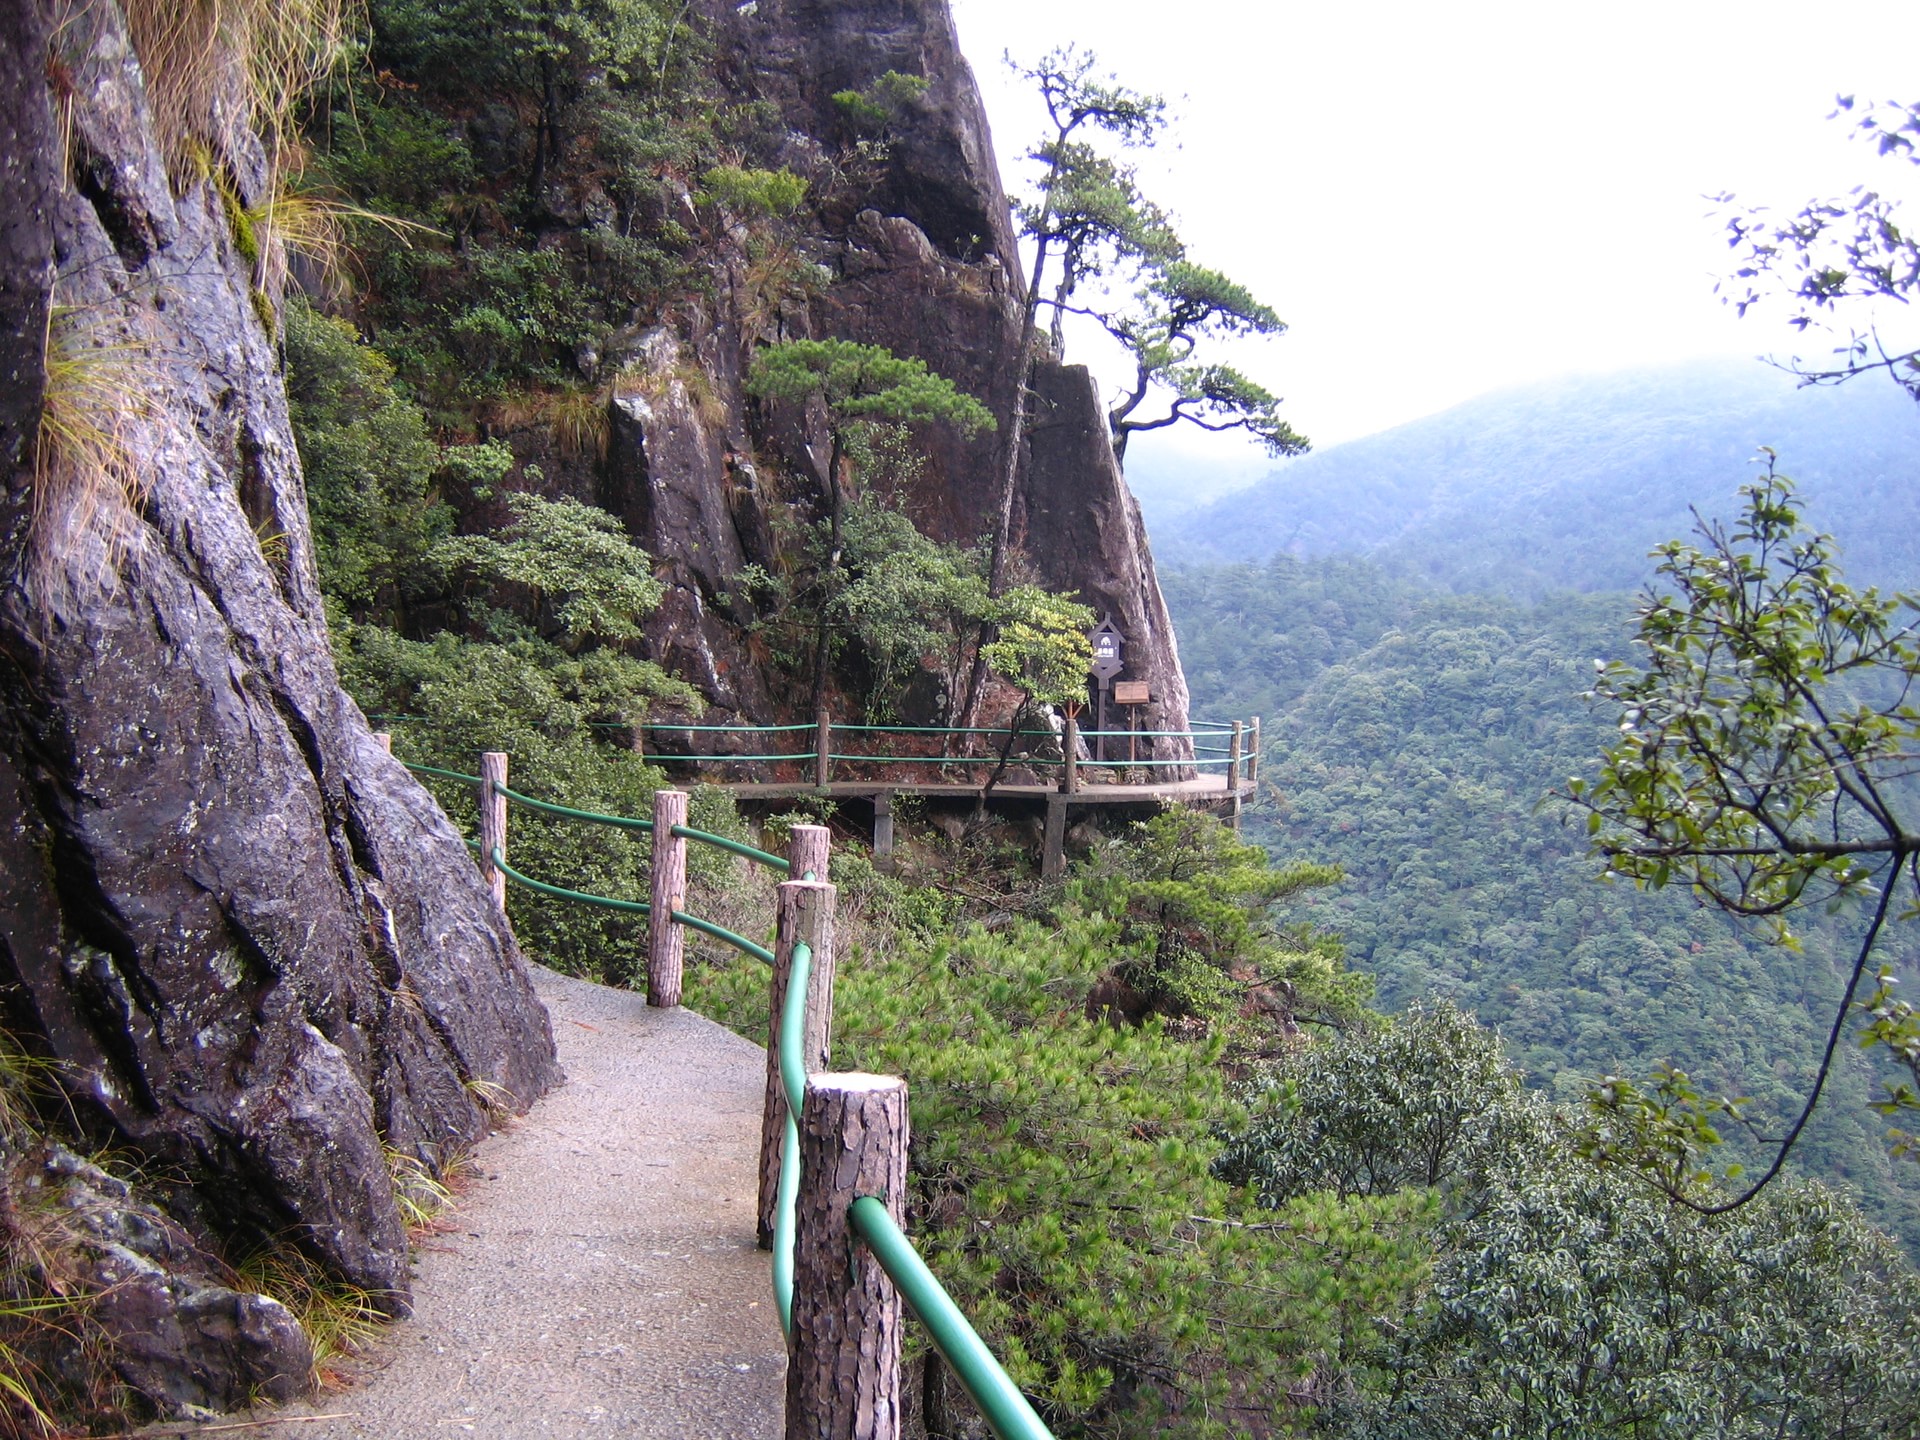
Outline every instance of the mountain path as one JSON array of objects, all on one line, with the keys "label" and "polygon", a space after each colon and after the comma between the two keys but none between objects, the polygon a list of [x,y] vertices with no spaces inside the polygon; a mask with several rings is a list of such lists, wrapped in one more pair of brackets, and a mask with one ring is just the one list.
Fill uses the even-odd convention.
[{"label": "mountain path", "polygon": [[768,1257],[754,1247],[756,1172],[765,1060],[763,1050],[689,1010],[649,1010],[642,997],[534,968],[536,988],[549,1010],[567,1083],[471,1154],[472,1179],[440,1233],[422,1238],[416,1260],[413,1317],[394,1326],[349,1369],[347,1384],[305,1404],[255,1416],[241,1435],[281,1440],[359,1440],[440,1436],[508,1440],[619,1436],[643,1440],[779,1440],[786,1360],[772,1300]]}]

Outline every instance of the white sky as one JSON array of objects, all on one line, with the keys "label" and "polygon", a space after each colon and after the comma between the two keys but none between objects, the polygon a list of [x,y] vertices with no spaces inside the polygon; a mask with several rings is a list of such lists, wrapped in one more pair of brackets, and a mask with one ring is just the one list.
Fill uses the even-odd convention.
[{"label": "white sky", "polygon": [[[1706,197],[1724,191],[1786,211],[1860,183],[1920,189],[1920,173],[1847,138],[1847,121],[1826,119],[1839,92],[1870,99],[1920,99],[1920,4],[1857,0],[1837,10],[1768,0],[1516,0],[1274,0],[952,0],[964,47],[985,92],[1004,173],[1013,187],[1031,170],[1016,158],[1040,131],[1040,111],[1000,60],[1005,51],[1026,62],[1069,40],[1088,45],[1125,84],[1166,95],[1177,117],[1168,141],[1141,162],[1148,193],[1177,214],[1192,258],[1229,272],[1282,314],[1292,331],[1233,358],[1287,400],[1287,417],[1321,448],[1433,412],[1494,388],[1577,370],[1604,370],[1711,354],[1816,353],[1823,342],[1792,337],[1777,306],[1739,321],[1712,291],[1730,256]],[[1260,451],[1239,444],[1206,453],[1265,471]],[[1097,363],[1087,342],[1068,358]]]}]

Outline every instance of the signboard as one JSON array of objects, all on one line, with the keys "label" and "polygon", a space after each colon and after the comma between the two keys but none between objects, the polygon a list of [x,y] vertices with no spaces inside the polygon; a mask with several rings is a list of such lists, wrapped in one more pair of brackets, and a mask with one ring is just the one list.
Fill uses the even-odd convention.
[{"label": "signboard", "polygon": [[1117,681],[1112,688],[1112,696],[1115,703],[1122,705],[1141,705],[1149,703],[1150,698],[1148,681]]},{"label": "signboard", "polygon": [[1092,650],[1091,675],[1104,687],[1124,669],[1122,636],[1108,617],[1089,634]]}]

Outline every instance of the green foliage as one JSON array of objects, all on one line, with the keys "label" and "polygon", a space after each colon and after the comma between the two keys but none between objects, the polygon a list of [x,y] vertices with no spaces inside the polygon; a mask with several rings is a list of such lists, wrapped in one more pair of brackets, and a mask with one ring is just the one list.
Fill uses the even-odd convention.
[{"label": "green foliage", "polygon": [[[1719,288],[1742,315],[1763,299],[1762,286],[1783,298],[1792,310],[1788,321],[1796,330],[1831,329],[1840,313],[1860,314],[1878,300],[1908,304],[1920,283],[1920,240],[1905,220],[1900,199],[1861,185],[1845,196],[1813,200],[1784,222],[1764,209],[1737,211],[1726,221],[1728,243],[1740,259],[1735,270]],[[1920,350],[1888,348],[1869,311],[1849,327],[1831,362],[1815,365],[1794,357],[1790,367],[1811,383],[1835,383],[1875,371],[1884,371],[1912,396],[1920,399]],[[1869,141],[1880,156],[1920,165],[1920,105],[1893,103],[1856,107],[1855,96],[1840,96],[1835,115],[1858,116],[1854,131]]]},{"label": "green foliage", "polygon": [[799,403],[818,394],[839,428],[860,420],[899,423],[950,423],[967,436],[996,428],[993,416],[982,404],[927,368],[923,360],[895,355],[884,347],[839,340],[795,340],[770,346],[755,354],[746,383],[748,393],[764,399]]},{"label": "green foliage", "polygon": [[591,640],[619,642],[639,637],[641,620],[657,606],[665,590],[652,575],[650,557],[629,539],[619,522],[605,512],[571,499],[553,500],[522,493],[507,497],[511,522],[498,534],[452,537],[438,546],[437,557],[447,570],[502,589],[526,594],[532,627],[541,638],[571,651]]},{"label": "green foliage", "polygon": [[[1600,665],[1593,698],[1618,713],[1618,735],[1592,784],[1575,777],[1565,788],[1611,872],[1656,889],[1677,877],[1716,907],[1733,914],[1768,917],[1788,941],[1787,916],[1815,902],[1863,901],[1873,911],[1838,1002],[1827,1049],[1803,1110],[1753,1191],[1769,1182],[1819,1097],[1840,1032],[1920,839],[1906,818],[1920,715],[1908,700],[1920,663],[1914,632],[1920,602],[1855,591],[1840,579],[1831,541],[1801,524],[1793,484],[1770,469],[1764,480],[1743,488],[1745,512],[1731,530],[1702,522],[1699,547],[1676,540],[1658,550],[1659,582],[1635,617],[1643,665]],[[1691,1153],[1720,1143],[1705,1115],[1738,1113],[1742,1103],[1705,1097],[1669,1074],[1648,1096],[1614,1083],[1594,1096],[1609,1131],[1624,1127],[1630,1137],[1596,1136],[1596,1154],[1649,1161],[1652,1174],[1676,1190],[1693,1178]],[[1885,1043],[1910,1067],[1920,1029],[1882,1001],[1863,1037],[1869,1047]],[[1895,1112],[1920,1107],[1903,1088],[1888,1101]]]},{"label": "green foliage", "polygon": [[1215,1165],[1222,1178],[1254,1189],[1261,1203],[1273,1207],[1318,1190],[1345,1197],[1386,1195],[1409,1187],[1442,1191],[1453,1213],[1477,1211],[1489,1186],[1551,1141],[1545,1113],[1507,1061],[1500,1038],[1455,1005],[1416,1005],[1401,1016],[1331,1032],[1295,1050],[1250,1089],[1251,1123],[1228,1143]]},{"label": "green foliage", "polygon": [[[1842,984],[1829,957],[1854,956],[1860,929],[1853,916],[1803,913],[1805,955],[1789,952],[1699,903],[1678,884],[1658,892],[1595,882],[1584,833],[1539,802],[1621,732],[1578,697],[1594,682],[1593,658],[1625,654],[1624,597],[1565,598],[1530,608],[1502,600],[1421,592],[1356,561],[1277,559],[1269,564],[1164,575],[1197,714],[1261,713],[1266,717],[1263,797],[1248,811],[1244,833],[1270,847],[1281,865],[1297,857],[1340,864],[1346,883],[1299,897],[1297,918],[1345,937],[1351,965],[1376,975],[1382,1005],[1395,1010],[1421,1000],[1449,999],[1501,1031],[1522,1071],[1558,1101],[1576,1104],[1602,1075],[1644,1075],[1663,1060],[1685,1068],[1705,1094],[1753,1097],[1745,1115],[1765,1135],[1784,1134],[1812,1085]],[[1877,1223],[1920,1245],[1920,1184],[1889,1160],[1869,1103],[1876,1077],[1863,1056],[1843,1052],[1831,1094],[1798,1145],[1800,1173],[1843,1179]],[[1753,1165],[1764,1157],[1745,1126],[1725,1126],[1724,1164]]]},{"label": "green foliage", "polygon": [[[1115,1437],[1248,1435],[1290,1431],[1306,1419],[1300,1399],[1312,1376],[1339,1365],[1371,1334],[1371,1316],[1404,1309],[1424,1270],[1415,1235],[1431,1207],[1416,1193],[1344,1202],[1313,1195],[1255,1219],[1238,1193],[1209,1174],[1218,1129],[1239,1113],[1225,1092],[1218,1044],[1174,1040],[1157,1020],[1136,1028],[1085,1019],[1086,997],[1109,963],[1109,922],[1069,915],[931,941],[902,937],[841,958],[836,979],[834,1066],[905,1074],[911,1087],[910,1228],[930,1264],[1058,1434]],[[765,1033],[765,980],[756,966],[690,973],[688,1000],[751,1036]]]},{"label": "green foliage", "polygon": [[981,648],[989,668],[1021,691],[1030,706],[1077,706],[1083,702],[1092,654],[1088,634],[1095,621],[1090,608],[1065,596],[1031,585],[1016,587],[992,602],[990,615],[996,638]]},{"label": "green foliage", "polygon": [[1457,1440],[1485,1436],[1661,1437],[1906,1436],[1920,1391],[1915,1275],[1886,1238],[1868,1229],[1845,1200],[1814,1185],[1795,1185],[1736,1215],[1702,1217],[1577,1157],[1555,1118],[1504,1063],[1498,1039],[1457,1009],[1423,1007],[1375,1029],[1354,1028],[1293,1051],[1253,1090],[1254,1123],[1231,1140],[1215,1169],[1279,1207],[1302,1195],[1436,1194],[1441,1203],[1428,1234],[1435,1258],[1431,1283],[1417,1307],[1379,1320],[1375,1346],[1325,1386],[1334,1397],[1328,1428],[1358,1440]]},{"label": "green foliage", "polygon": [[782,219],[790,217],[804,202],[808,187],[807,180],[784,168],[777,170],[753,169],[724,165],[711,168],[704,174],[698,198],[705,203],[717,205],[741,218]]},{"label": "green foliage", "polygon": [[1277,905],[1341,879],[1338,867],[1302,861],[1274,869],[1263,848],[1241,843],[1227,826],[1203,812],[1178,807],[1140,824],[1101,851],[1069,890],[1074,905],[1117,921],[1114,951],[1119,975],[1162,1014],[1195,1016],[1217,1025],[1235,1018],[1255,988],[1276,991],[1287,1016],[1354,1019],[1362,1010],[1371,988],[1364,978],[1343,973],[1339,942],[1300,928],[1282,928],[1275,917]]},{"label": "green foliage", "polygon": [[318,554],[321,589],[337,602],[362,615],[380,614],[393,623],[405,602],[437,582],[433,548],[451,530],[452,512],[432,493],[431,478],[442,459],[420,412],[395,389],[392,365],[362,342],[349,323],[316,313],[304,300],[294,296],[285,307],[286,368],[292,423],[298,440],[314,528],[324,539]]},{"label": "green foliage", "polygon": [[931,84],[929,78],[888,70],[864,88],[834,92],[832,99],[842,115],[857,134],[867,137],[882,137],[902,121],[925,96]]}]

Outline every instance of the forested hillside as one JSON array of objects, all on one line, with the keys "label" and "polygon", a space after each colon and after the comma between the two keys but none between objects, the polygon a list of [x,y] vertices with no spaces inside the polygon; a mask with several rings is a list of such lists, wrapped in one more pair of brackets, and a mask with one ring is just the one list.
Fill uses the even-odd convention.
[{"label": "forested hillside", "polygon": [[1631,589],[1645,579],[1647,551],[1690,528],[1692,508],[1721,511],[1762,445],[1775,448],[1823,523],[1845,546],[1850,573],[1863,582],[1896,584],[1920,573],[1920,413],[1896,387],[1881,385],[1797,388],[1793,377],[1756,361],[1727,360],[1559,380],[1483,397],[1445,412],[1293,461],[1258,484],[1182,514],[1161,513],[1143,496],[1162,564],[1257,560],[1282,552],[1299,556],[1368,555],[1386,574],[1455,591],[1534,597],[1553,592]]},{"label": "forested hillside", "polygon": [[[1559,1100],[1577,1101],[1590,1081],[1609,1071],[1641,1073],[1662,1059],[1691,1068],[1717,1092],[1754,1096],[1775,1134],[1809,1086],[1838,984],[1834,966],[1852,959],[1843,922],[1820,924],[1799,955],[1700,905],[1679,887],[1655,894],[1601,883],[1582,828],[1568,825],[1544,797],[1570,775],[1590,773],[1614,722],[1578,698],[1592,683],[1595,659],[1625,655],[1631,596],[1615,593],[1536,603],[1434,592],[1387,576],[1366,561],[1279,558],[1264,564],[1177,571],[1166,582],[1200,713],[1263,713],[1269,739],[1263,796],[1250,813],[1248,830],[1284,857],[1312,856],[1340,863],[1347,881],[1305,904],[1307,917],[1345,936],[1352,964],[1375,975],[1388,1010],[1444,997],[1500,1030],[1531,1081]],[[1862,1066],[1848,1073],[1817,1121],[1800,1161],[1804,1172],[1844,1178],[1880,1220],[1920,1244],[1920,1182],[1888,1158]]]}]

